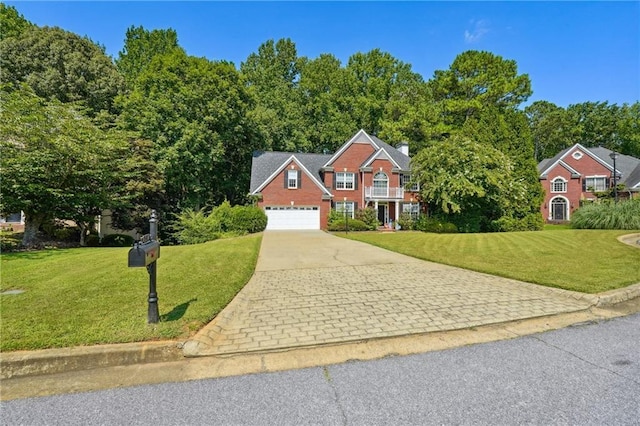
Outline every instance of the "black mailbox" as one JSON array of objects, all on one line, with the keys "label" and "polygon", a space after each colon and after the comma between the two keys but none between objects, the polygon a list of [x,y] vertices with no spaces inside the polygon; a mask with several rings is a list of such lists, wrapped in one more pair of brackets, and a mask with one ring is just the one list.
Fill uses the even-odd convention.
[{"label": "black mailbox", "polygon": [[133,248],[130,249],[128,255],[128,267],[145,267],[156,261],[160,256],[160,244],[156,241],[150,241],[143,243],[136,243]]}]

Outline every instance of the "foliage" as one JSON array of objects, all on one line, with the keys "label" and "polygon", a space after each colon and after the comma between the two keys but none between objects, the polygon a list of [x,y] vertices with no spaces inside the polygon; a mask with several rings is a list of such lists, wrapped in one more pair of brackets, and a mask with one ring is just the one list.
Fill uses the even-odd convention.
[{"label": "foliage", "polygon": [[127,29],[123,48],[119,53],[115,63],[119,72],[123,75],[130,88],[137,78],[151,61],[156,56],[165,54],[170,52],[174,49],[179,49],[177,35],[176,31],[172,29],[162,30],[155,29],[150,31],[146,30],[141,26],[132,26]]},{"label": "foliage", "polygon": [[415,226],[416,222],[410,214],[406,212],[402,212],[397,220],[398,225],[399,225],[402,230],[415,230]]},{"label": "foliage", "polygon": [[27,20],[12,6],[8,6],[3,3],[0,3],[0,20],[1,24],[0,31],[0,42],[6,38],[19,37],[25,32],[32,28],[33,24]]},{"label": "foliage", "polygon": [[370,230],[370,226],[360,220],[354,219],[348,219],[345,222],[344,215],[340,220],[332,221],[328,226],[328,231],[365,231]]},{"label": "foliage", "polygon": [[434,208],[434,212],[441,212],[463,232],[477,232],[484,229],[485,222],[497,219],[514,209],[520,203],[524,203],[528,195],[524,183],[514,177],[512,161],[498,150],[456,135],[447,140],[424,149],[415,156],[412,161],[413,178],[420,184],[422,198]]},{"label": "foliage", "polygon": [[423,215],[416,220],[412,222],[413,227],[411,229],[424,232],[437,233],[455,233],[459,231],[456,225],[452,223],[444,221],[434,217],[430,217]]},{"label": "foliage", "polygon": [[9,297],[3,296],[0,351],[28,350],[59,347],[82,346],[109,343],[122,343],[164,339],[186,339],[220,312],[247,283],[254,271],[260,246],[261,238],[257,235],[221,240],[194,246],[162,247],[162,257],[158,260],[157,281],[159,300],[160,323],[153,325],[146,325],[147,312],[148,273],[145,268],[126,268],[127,248],[92,248],[45,250],[37,252],[3,253],[1,290],[24,289],[25,293]]},{"label": "foliage", "polygon": [[0,230],[0,252],[5,253],[10,252],[16,250],[20,247],[21,239],[12,231],[4,230]]},{"label": "foliage", "polygon": [[528,231],[538,231],[544,229],[544,221],[540,213],[532,213],[520,219],[504,216],[492,222],[491,225],[494,231],[501,232]]},{"label": "foliage", "polygon": [[[443,234],[412,232],[388,233],[350,233],[344,237],[379,246],[383,248],[421,259],[450,265],[547,286],[588,293],[596,293],[623,287],[640,282],[640,250],[621,243],[615,239],[629,231],[571,230],[503,233]],[[573,255],[566,254],[573,249]]]},{"label": "foliage", "polygon": [[601,201],[602,202],[585,205],[574,212],[571,218],[571,227],[578,229],[611,229],[640,230],[640,199],[634,199],[632,200],[622,201],[618,203]]},{"label": "foliage", "polygon": [[257,206],[242,206],[238,205],[231,207],[230,202],[226,201],[207,214],[203,210],[195,211],[187,209],[178,215],[172,229],[176,231],[177,240],[182,244],[196,244],[217,239],[223,236],[234,236],[265,231],[267,223],[267,215]]},{"label": "foliage", "polygon": [[78,102],[87,108],[88,115],[95,116],[102,110],[114,112],[113,103],[114,98],[123,89],[123,79],[108,56],[104,53],[104,48],[97,45],[87,38],[83,38],[59,28],[41,27],[34,26],[15,37],[6,38],[0,41],[0,67],[3,71],[0,76],[0,83],[14,83],[14,87],[23,82],[27,83],[37,95],[45,99],[56,99],[64,103]]},{"label": "foliage", "polygon": [[36,96],[27,85],[16,88],[5,86],[2,91],[3,105],[0,133],[2,152],[1,166],[3,179],[3,190],[1,195],[2,211],[25,211],[25,230],[23,243],[26,247],[32,244],[39,226],[46,218],[72,219],[81,227],[81,239],[84,235],[89,223],[102,209],[110,206],[116,194],[111,186],[116,177],[121,140],[108,137],[89,120],[70,105],[54,100],[48,102]]},{"label": "foliage", "polygon": [[367,225],[368,230],[376,230],[379,224],[376,210],[374,208],[368,207],[370,208],[358,209],[355,212],[355,219],[361,221]]},{"label": "foliage", "polygon": [[100,245],[106,247],[131,247],[135,240],[132,236],[124,234],[110,234],[105,236],[101,239]]}]

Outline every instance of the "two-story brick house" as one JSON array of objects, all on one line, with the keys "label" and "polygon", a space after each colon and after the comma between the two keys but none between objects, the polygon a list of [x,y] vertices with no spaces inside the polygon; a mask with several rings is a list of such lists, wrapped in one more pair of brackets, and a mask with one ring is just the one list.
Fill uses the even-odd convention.
[{"label": "two-story brick house", "polygon": [[[613,151],[602,147],[587,148],[578,143],[560,152],[552,158],[543,160],[538,164],[539,177],[546,194],[541,210],[544,219],[549,222],[569,221],[573,212],[580,207],[581,201],[594,200],[597,192],[605,191],[613,187],[614,180]],[[625,199],[640,194],[640,159],[622,154],[617,154],[615,168],[615,179],[618,184],[624,184],[625,190],[620,192],[620,197]]]},{"label": "two-story brick house", "polygon": [[416,187],[406,188],[410,178],[410,160],[407,143],[402,143],[396,148],[361,130],[331,155],[276,152],[257,152],[253,155],[251,176],[250,195],[258,197],[258,205],[264,209],[269,219],[267,229],[326,229],[330,209],[344,212],[353,219],[356,209],[370,207],[377,211],[379,223],[386,224],[396,221],[403,211],[417,217],[421,208]]}]

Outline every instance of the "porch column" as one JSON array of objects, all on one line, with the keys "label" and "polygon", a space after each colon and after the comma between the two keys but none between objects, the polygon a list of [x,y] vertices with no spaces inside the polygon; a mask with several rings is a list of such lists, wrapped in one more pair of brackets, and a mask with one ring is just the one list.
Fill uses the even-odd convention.
[{"label": "porch column", "polygon": [[401,202],[397,201],[395,203],[395,222],[397,223],[398,220],[400,215],[399,213],[400,209],[400,203]]}]

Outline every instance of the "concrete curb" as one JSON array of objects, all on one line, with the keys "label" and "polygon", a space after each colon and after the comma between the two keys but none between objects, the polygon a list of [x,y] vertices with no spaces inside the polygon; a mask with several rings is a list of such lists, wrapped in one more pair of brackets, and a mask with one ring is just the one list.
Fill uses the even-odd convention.
[{"label": "concrete curb", "polygon": [[[101,368],[178,361],[183,360],[197,352],[197,347],[183,347],[185,342],[171,341],[147,342],[125,344],[113,344],[81,347],[0,353],[0,379],[4,380],[70,372],[74,372]],[[626,287],[598,294],[591,295],[574,292],[566,292],[566,296],[589,300],[592,308],[606,308],[640,297],[640,283]],[[191,341],[192,345],[198,346],[199,342]],[[525,319],[514,321],[514,323],[522,323]],[[550,288],[549,291],[565,291]],[[451,330],[458,332],[462,330]]]},{"label": "concrete curb", "polygon": [[181,351],[177,342],[169,341],[161,342],[147,342],[127,344],[113,344],[84,347],[79,347],[0,353],[0,380],[12,378],[86,370],[98,368],[129,365],[143,363],[149,363],[175,361],[183,358]]}]

